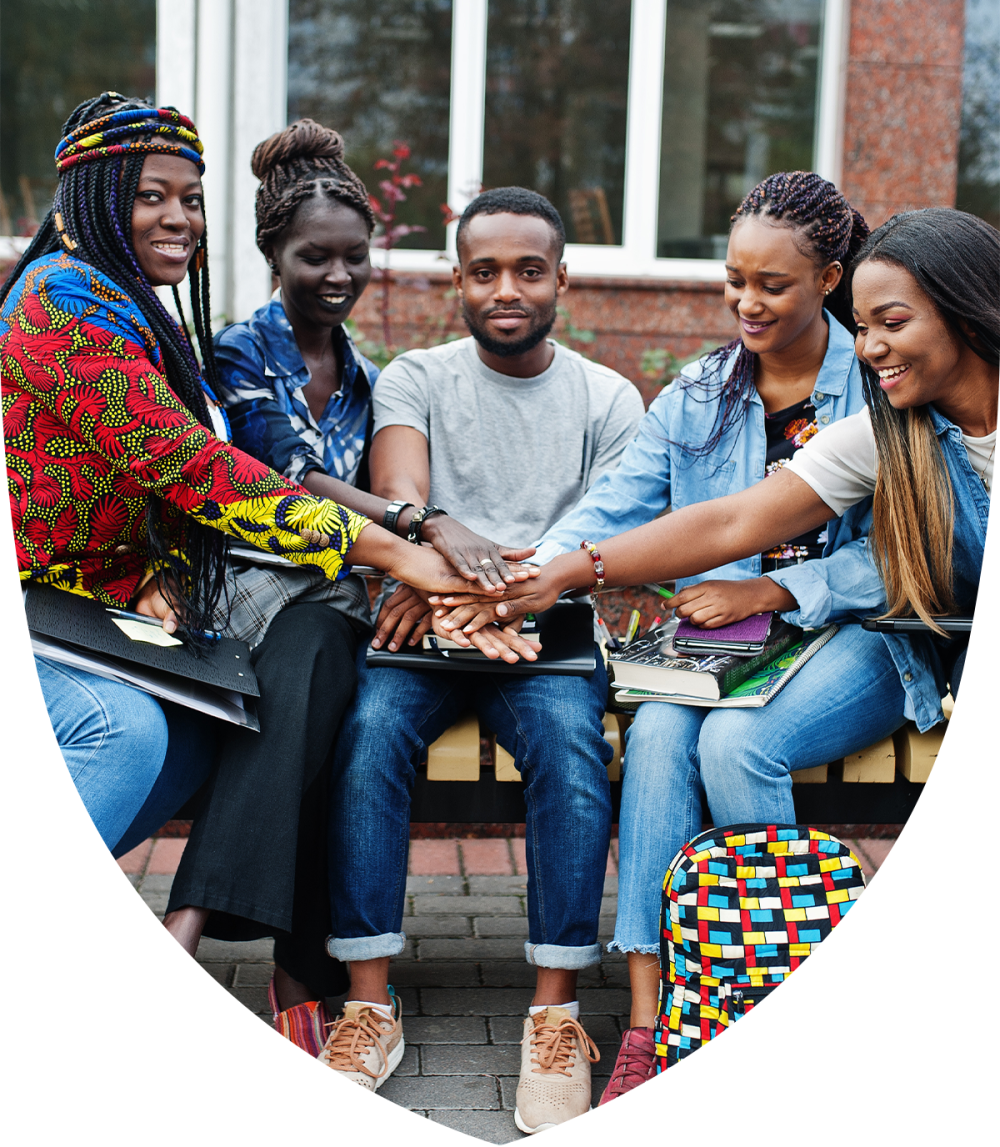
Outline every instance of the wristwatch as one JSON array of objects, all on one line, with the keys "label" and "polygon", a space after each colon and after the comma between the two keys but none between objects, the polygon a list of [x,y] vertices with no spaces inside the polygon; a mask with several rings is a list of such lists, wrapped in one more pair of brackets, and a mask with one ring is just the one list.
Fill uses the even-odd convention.
[{"label": "wristwatch", "polygon": [[383,518],[383,527],[391,533],[395,534],[399,516],[402,511],[413,504],[402,500],[398,500],[390,502],[386,509]]},{"label": "wristwatch", "polygon": [[420,544],[422,525],[427,518],[437,514],[448,514],[444,509],[434,505],[428,505],[417,511],[410,519],[407,540],[415,544]]}]

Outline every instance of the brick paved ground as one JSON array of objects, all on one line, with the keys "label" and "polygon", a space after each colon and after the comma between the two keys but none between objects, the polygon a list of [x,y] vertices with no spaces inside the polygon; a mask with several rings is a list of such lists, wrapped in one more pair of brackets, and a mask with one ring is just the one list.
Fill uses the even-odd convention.
[{"label": "brick paved ground", "polygon": [[[392,981],[403,1001],[406,1052],[403,1061],[378,1094],[431,1119],[490,1142],[505,1143],[521,1137],[513,1122],[514,1093],[519,1068],[521,1027],[531,996],[535,971],[524,962],[523,943],[527,935],[524,839],[414,841],[411,846],[404,953],[393,962]],[[602,1059],[594,1068],[593,1101],[596,1105],[607,1081],[627,1019],[629,998],[624,957],[606,954],[601,964],[582,973],[579,995],[584,1026],[598,1045]],[[203,968],[265,1022],[270,1022],[265,989],[272,973],[271,942],[231,943],[203,940],[197,957]],[[186,839],[160,839],[146,842],[119,862],[153,912],[161,917]],[[609,855],[600,933],[604,941],[612,937],[617,899],[616,840]],[[850,840],[869,878],[886,859],[892,840]]]}]

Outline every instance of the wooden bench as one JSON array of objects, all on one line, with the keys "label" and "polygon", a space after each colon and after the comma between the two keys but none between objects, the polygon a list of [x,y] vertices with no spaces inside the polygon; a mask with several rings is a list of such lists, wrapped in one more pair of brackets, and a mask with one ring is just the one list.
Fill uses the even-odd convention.
[{"label": "wooden bench", "polygon": [[[939,752],[945,729],[942,725],[921,735],[910,721],[891,737],[844,759],[793,773],[793,793],[798,823],[903,823],[912,811]],[[467,713],[428,748],[426,767],[419,769],[414,788],[411,821],[416,823],[437,822],[469,823],[492,822],[519,823],[526,819],[523,791],[514,761],[489,730],[481,730],[476,714]],[[616,819],[620,804],[622,750],[631,716],[607,712],[604,718],[605,737],[615,752],[608,770]],[[488,764],[484,760],[482,738],[488,739]],[[950,716],[950,697],[945,702],[946,715]]]},{"label": "wooden bench", "polygon": [[[906,821],[917,801],[939,751],[946,725],[921,735],[910,721],[891,737],[845,759],[793,773],[793,794],[798,824],[899,824]],[[414,823],[524,823],[526,812],[520,776],[512,759],[489,730],[481,730],[475,713],[466,714],[429,747],[426,764],[418,770],[413,792],[410,820]],[[615,752],[608,769],[615,821],[620,808],[621,764],[630,715],[608,712],[604,716],[605,736]],[[654,612],[662,608],[662,602],[653,595],[643,613],[643,627],[649,627]],[[381,574],[367,568],[354,567],[368,578],[373,602]],[[946,717],[950,717],[953,701],[948,696],[943,703]],[[608,591],[602,601],[609,602],[618,591]],[[637,604],[631,599],[617,603],[621,606]],[[488,742],[488,753],[483,751],[483,738]]]}]

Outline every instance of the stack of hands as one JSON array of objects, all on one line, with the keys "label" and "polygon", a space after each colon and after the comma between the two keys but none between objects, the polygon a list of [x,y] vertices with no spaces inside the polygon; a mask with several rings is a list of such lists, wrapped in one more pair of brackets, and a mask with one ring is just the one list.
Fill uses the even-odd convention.
[{"label": "stack of hands", "polygon": [[[590,590],[593,580],[581,585],[579,556],[566,554],[541,567],[529,564],[534,548],[515,550],[483,539],[454,519],[443,516],[435,519],[434,548],[468,584],[460,592],[430,593],[402,583],[385,602],[378,617],[372,646],[396,651],[406,645],[417,646],[429,630],[464,647],[474,646],[488,657],[513,663],[520,659],[535,661],[542,646],[519,635],[526,614],[548,610],[563,593]],[[679,591],[666,608],[704,628],[718,628],[764,611],[795,609],[794,597],[768,577],[739,581],[709,580]]]}]

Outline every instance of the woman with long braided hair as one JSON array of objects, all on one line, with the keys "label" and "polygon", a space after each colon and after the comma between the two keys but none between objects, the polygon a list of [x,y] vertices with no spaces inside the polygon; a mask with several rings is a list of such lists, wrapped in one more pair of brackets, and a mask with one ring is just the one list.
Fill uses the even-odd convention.
[{"label": "woman with long braided hair", "polygon": [[[0,293],[3,418],[12,514],[21,578],[161,618],[168,632],[183,624],[194,640],[210,628],[249,641],[260,690],[260,733],[228,725],[210,729],[191,714],[89,674],[39,661],[43,690],[71,771],[109,847],[121,855],[170,816],[208,773],[217,736],[220,748],[175,885],[180,905],[164,923],[192,955],[203,931],[225,938],[276,935],[277,964],[288,990],[315,996],[340,984],[336,964],[323,954],[324,922],[310,917],[315,904],[326,910],[325,886],[315,894],[295,875],[309,849],[299,825],[304,801],[323,768],[354,681],[354,635],[346,619],[326,603],[352,562],[374,565],[427,590],[468,584],[437,553],[404,543],[350,508],[312,494],[228,443],[228,426],[213,393],[218,377],[210,334],[208,264],[202,186],[202,147],[194,125],[177,111],[107,93],[73,111],[55,154],[59,180],[52,210]],[[290,561],[281,592],[266,603],[226,560],[226,535]],[[183,314],[177,287],[187,276],[200,364],[185,330],[169,317],[154,289],[169,285]],[[145,753],[135,754],[145,737],[137,719],[154,721]]]},{"label": "woman with long braided hair", "polygon": [[[859,411],[864,405],[862,381],[854,355],[849,304],[843,290],[844,267],[868,235],[866,224],[834,185],[812,172],[773,174],[748,194],[733,217],[727,256],[726,301],[736,321],[739,338],[691,365],[654,401],[617,469],[596,481],[582,501],[541,540],[534,560],[545,563],[589,538],[598,540],[650,521],[668,506],[676,510],[744,488],[782,467],[818,429]],[[745,712],[646,703],[628,730],[620,814],[619,909],[612,948],[627,953],[632,991],[632,1018],[602,1102],[607,1102],[645,1079],[654,1063],[653,1033],[659,989],[659,890],[667,866],[679,848],[700,830],[702,793],[714,782],[714,764],[731,751],[749,761],[728,731],[745,718]],[[857,580],[854,575],[863,562],[863,541],[825,523],[739,561],[714,563],[708,573],[680,581],[696,620],[730,621],[775,608],[800,625],[817,626],[846,606],[876,604],[881,592],[875,570]],[[792,767],[804,767],[829,749],[829,738],[814,737],[811,722],[777,703],[752,714],[758,725],[776,716],[788,738],[814,742]],[[853,729],[861,749],[902,721],[902,703],[897,714],[877,705]],[[710,789],[709,802],[716,814],[723,804]]]}]

